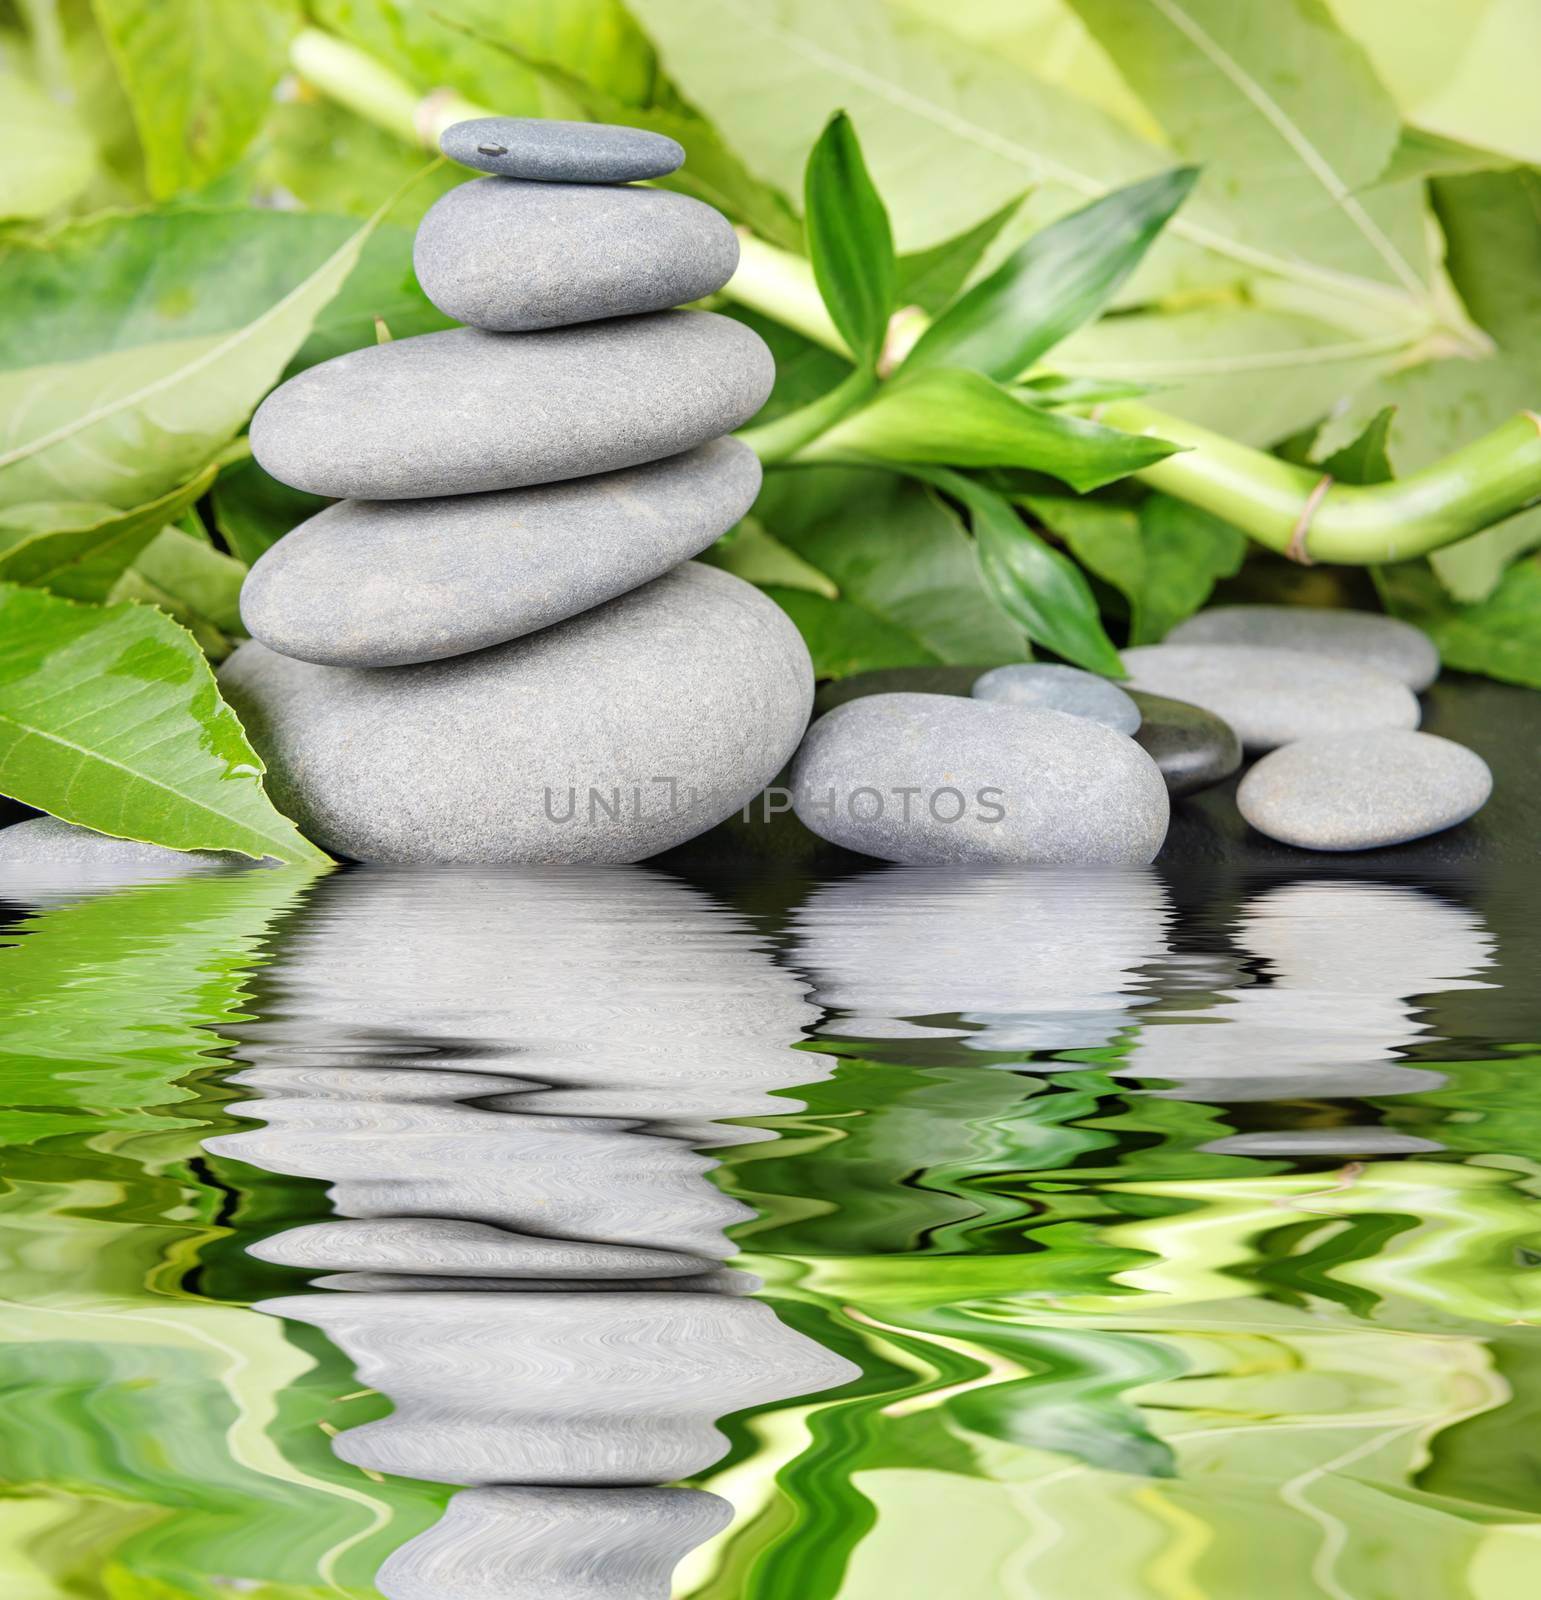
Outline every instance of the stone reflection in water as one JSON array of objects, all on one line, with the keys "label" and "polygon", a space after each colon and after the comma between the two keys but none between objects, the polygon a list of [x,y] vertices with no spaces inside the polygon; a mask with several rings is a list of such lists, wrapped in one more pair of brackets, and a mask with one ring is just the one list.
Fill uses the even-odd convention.
[{"label": "stone reflection in water", "polygon": [[927,867],[899,867],[819,886],[796,915],[798,964],[811,978],[814,1000],[838,1013],[819,1030],[827,1035],[874,1038],[955,1038],[969,1048],[994,1052],[1094,1049],[1109,1045],[1153,997],[1142,983],[1140,971],[1166,955],[1167,898],[1157,875],[1148,869],[1093,871],[969,872]]},{"label": "stone reflection in water", "polygon": [[[1476,914],[1427,891],[1397,884],[1333,881],[1293,883],[1262,888],[1245,902],[1230,931],[1242,952],[1260,962],[1260,975],[1249,985],[1219,990],[1203,1010],[1164,1013],[1140,1035],[1123,1070],[1131,1078],[1169,1081],[1157,1094],[1216,1103],[1407,1094],[1438,1087],[1441,1075],[1396,1059],[1427,1032],[1414,998],[1428,993],[1490,986],[1476,976],[1492,961],[1492,941]],[[1323,1133],[1305,1135],[1295,1144],[1284,1134],[1255,1135],[1255,1154],[1331,1154],[1332,1139]],[[1339,1130],[1349,1153],[1385,1153],[1429,1147],[1423,1140],[1408,1145],[1383,1131]],[[1225,1142],[1227,1150],[1249,1150],[1249,1135]]]},{"label": "stone reflection in water", "polygon": [[716,1419],[742,1408],[826,1389],[857,1375],[845,1361],[781,1324],[767,1306],[742,1296],[754,1281],[719,1265],[732,1250],[723,1229],[751,1213],[713,1188],[699,1145],[740,1143],[754,1134],[716,1120],[796,1109],[770,1093],[817,1077],[828,1064],[791,1048],[818,1014],[747,926],[695,890],[639,868],[517,874],[357,871],[326,882],[268,970],[262,1022],[250,1026],[242,1052],[253,1065],[233,1079],[262,1096],[241,1108],[263,1126],[209,1140],[210,1148],[271,1171],[327,1180],[337,1220],[298,1227],[255,1246],[262,1258],[327,1273],[316,1285],[354,1292],[287,1296],[261,1308],[321,1327],[394,1407],[393,1414],[338,1436],[337,1454],[368,1469],[477,1487],[455,1498],[442,1524],[396,1552],[378,1578],[390,1600],[504,1600],[666,1596],[675,1561],[725,1523],[725,1503],[696,1490],[650,1488],[705,1469],[727,1448]]}]

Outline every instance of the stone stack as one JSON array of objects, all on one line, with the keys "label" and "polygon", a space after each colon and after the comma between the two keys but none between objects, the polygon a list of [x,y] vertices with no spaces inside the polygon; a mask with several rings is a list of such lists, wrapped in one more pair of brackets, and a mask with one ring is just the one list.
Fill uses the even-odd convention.
[{"label": "stone stack", "polygon": [[738,321],[678,307],[719,290],[737,266],[738,240],[727,220],[700,201],[633,181],[666,175],[684,158],[674,141],[635,129],[498,118],[459,124],[443,136],[445,152],[490,174],[449,192],[425,216],[414,247],[417,277],[434,303],[467,326],[358,350],[297,375],[266,399],[250,426],[255,458],[281,482],[340,501],[290,533],[256,563],[242,593],[242,614],[252,638],[224,666],[221,683],[265,761],[272,798],[318,843],[342,857],[398,863],[632,862],[677,845],[723,820],[760,792],[797,748],[812,702],[812,667],[798,632],[774,603],[730,574],[690,561],[747,512],[761,483],[757,457],[728,435],[763,405],[775,373],[766,345]]}]

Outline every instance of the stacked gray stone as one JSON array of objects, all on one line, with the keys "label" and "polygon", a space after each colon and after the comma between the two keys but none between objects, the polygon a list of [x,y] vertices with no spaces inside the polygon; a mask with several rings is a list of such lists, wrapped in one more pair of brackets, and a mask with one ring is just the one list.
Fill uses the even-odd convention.
[{"label": "stacked gray stone", "polygon": [[760,488],[759,460],[728,434],[760,410],[775,376],[769,349],[737,320],[678,307],[721,289],[736,267],[739,242],[728,220],[696,199],[633,182],[670,173],[684,157],[675,142],[641,130],[496,118],[456,125],[443,136],[445,152],[489,173],[444,195],[421,222],[413,260],[425,293],[465,327],[363,348],[300,373],[266,399],[250,426],[254,456],[278,480],[339,501],[284,537],[253,566],[241,599],[251,641],[233,654],[220,679],[266,763],[271,794],[315,842],[346,858],[393,862],[542,863],[635,861],[682,843],[740,809],[764,788],[797,747],[812,703],[812,664],[793,623],[751,584],[691,560],[744,515]]}]

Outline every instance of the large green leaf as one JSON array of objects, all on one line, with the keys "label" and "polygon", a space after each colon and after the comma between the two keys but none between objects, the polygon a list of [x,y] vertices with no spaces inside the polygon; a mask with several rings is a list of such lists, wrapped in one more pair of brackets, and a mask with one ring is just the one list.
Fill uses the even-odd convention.
[{"label": "large green leaf", "polygon": [[347,280],[374,225],[266,211],[170,211],[132,215],[106,214],[29,243],[14,242],[0,249],[0,409],[13,419],[0,458],[0,506],[55,500],[90,501],[128,509],[155,498],[190,477],[234,434],[309,334],[318,314]]},{"label": "large green leaf", "polygon": [[[1524,169],[1433,180],[1431,187],[1448,244],[1447,268],[1468,310],[1497,347],[1488,359],[1444,361],[1395,372],[1366,388],[1325,427],[1318,449],[1330,453],[1361,433],[1381,409],[1395,406],[1388,444],[1400,472],[1414,472],[1481,436],[1521,410],[1536,410],[1541,399],[1541,174]],[[1492,592],[1509,561],[1541,542],[1541,510],[1531,510],[1432,555],[1433,568],[1457,600],[1474,603]]]},{"label": "large green leaf", "polygon": [[37,85],[9,71],[0,71],[0,218],[39,218],[64,207],[84,188],[91,174],[94,154],[92,143],[71,107],[56,100]]},{"label": "large green leaf", "polygon": [[1015,378],[1074,330],[1095,318],[1131,273],[1193,186],[1196,170],[1183,167],[1120,190],[1032,235],[998,268],[951,306],[921,335],[904,364],[904,370],[943,366],[967,367],[1003,381]]},{"label": "large green leaf", "polygon": [[300,22],[297,0],[91,0],[130,100],[143,149],[150,190],[160,198],[202,188],[234,163],[258,131],[285,63],[288,40]]},{"label": "large green leaf", "polygon": [[902,463],[933,463],[963,466],[1015,466],[1050,474],[1083,492],[1112,482],[1173,453],[1175,447],[1160,439],[1123,433],[1080,418],[1033,406],[977,372],[939,368],[922,371],[887,384],[870,404],[827,432],[807,454],[827,457],[854,454]]},{"label": "large green leaf", "polygon": [[1434,638],[1446,666],[1541,689],[1541,558],[1531,556],[1510,566],[1491,593],[1478,603],[1463,605],[1453,602],[1424,562],[1409,562],[1376,570],[1376,581],[1383,600],[1392,614],[1415,624]]},{"label": "large green leaf", "polygon": [[843,112],[829,121],[809,156],[805,186],[805,222],[812,268],[823,300],[837,329],[860,365],[874,367],[884,345],[895,296],[895,255],[888,215],[868,173],[852,122]]},{"label": "large green leaf", "polygon": [[102,608],[81,606],[34,589],[0,586],[0,793],[105,833],[186,849],[226,850],[293,861],[327,859],[270,805],[261,785],[262,767],[232,711],[222,702],[207,662],[190,637],[170,619],[149,607],[127,604]]},{"label": "large green leaf", "polygon": [[1414,188],[1362,193],[1381,175],[1398,143],[1402,118],[1357,44],[1339,31],[1321,0],[1272,0],[1265,8],[1236,0],[1068,0],[1185,157],[1204,165],[1204,189],[1222,203],[1237,246],[1258,253],[1260,266],[1284,256],[1388,287],[1420,304],[1430,298],[1421,197]]},{"label": "large green leaf", "polygon": [[196,503],[213,483],[217,464],[212,463],[191,480],[154,501],[124,513],[107,506],[52,503],[18,506],[0,514],[0,581],[45,588],[58,595],[78,600],[100,601],[164,527]]},{"label": "large green leaf", "polygon": [[957,517],[929,488],[893,474],[868,469],[802,468],[769,473],[755,512],[775,538],[834,584],[841,600],[913,640],[912,661],[994,664],[1024,659],[1024,637],[982,583],[974,551]]},{"label": "large green leaf", "polygon": [[1101,623],[1097,603],[1083,572],[1067,557],[1047,544],[1025,525],[1006,499],[982,483],[946,469],[931,469],[922,475],[964,505],[969,513],[982,569],[1003,609],[1021,625],[1030,639],[1083,668],[1113,677],[1128,676]]}]

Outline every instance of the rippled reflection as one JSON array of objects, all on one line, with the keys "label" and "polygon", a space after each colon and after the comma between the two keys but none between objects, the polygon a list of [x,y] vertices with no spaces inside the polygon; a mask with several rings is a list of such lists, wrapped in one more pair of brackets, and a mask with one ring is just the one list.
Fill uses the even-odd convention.
[{"label": "rippled reflection", "polygon": [[519,874],[356,870],[313,881],[274,871],[166,884],[31,886],[3,944],[6,1329],[0,1335],[0,1423],[8,1463],[0,1573],[27,1600],[317,1600],[326,1593],[405,1600],[1063,1600],[1243,1596],[1250,1600],[1528,1600],[1541,1550],[1541,1351],[1535,1341],[1541,1063],[1530,891],[1302,877],[1195,886],[1146,872],[1001,874],[879,867],[824,881],[690,883],[650,868]]}]

